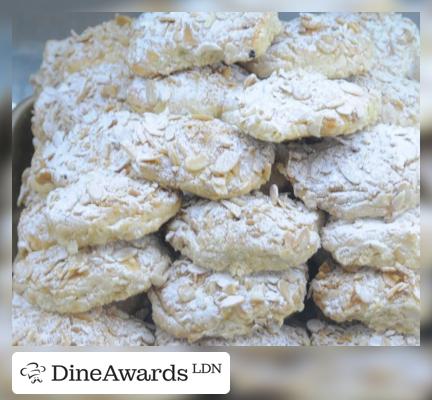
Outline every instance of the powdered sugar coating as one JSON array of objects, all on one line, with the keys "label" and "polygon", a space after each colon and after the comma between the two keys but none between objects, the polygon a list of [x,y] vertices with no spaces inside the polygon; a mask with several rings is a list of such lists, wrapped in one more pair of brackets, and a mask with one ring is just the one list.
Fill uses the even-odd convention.
[{"label": "powdered sugar coating", "polygon": [[375,56],[373,60],[373,66],[370,70],[384,70],[396,76],[416,78],[418,67],[417,62],[420,51],[420,35],[418,27],[412,20],[397,13],[360,13],[361,20],[361,24],[370,34],[375,46]]},{"label": "powdered sugar coating", "polygon": [[[232,339],[212,338],[202,339],[192,345],[200,347],[227,346],[281,346],[285,347],[290,346],[310,346],[310,341],[309,336],[304,328],[296,326],[283,325],[278,329],[271,331],[264,329],[258,329],[249,335],[245,336],[237,336]],[[182,339],[178,339],[172,336],[160,329],[156,327],[155,336],[155,346],[188,346],[187,340]]]},{"label": "powdered sugar coating", "polygon": [[420,327],[420,278],[419,273],[405,268],[388,267],[385,271],[379,271],[375,269],[365,267],[353,272],[345,271],[339,266],[326,263],[321,266],[318,274],[311,283],[312,298],[317,305],[327,317],[337,322],[360,321],[369,327],[381,332],[391,328],[401,333],[412,334],[418,334]]},{"label": "powdered sugar coating", "polygon": [[279,169],[293,184],[295,195],[303,200],[309,208],[321,208],[337,218],[351,220],[364,217],[382,217],[390,219],[419,204],[420,184],[419,161],[420,154],[419,129],[411,127],[399,127],[381,124],[359,133],[341,138],[328,138],[312,144],[294,143],[288,145],[288,158],[285,164],[279,164]]},{"label": "powdered sugar coating", "polygon": [[34,195],[27,205],[20,214],[17,230],[18,242],[17,244],[19,257],[24,257],[29,253],[34,251],[45,250],[54,245],[56,241],[49,231],[48,226],[48,222],[46,216],[46,199],[44,196]]},{"label": "powdered sugar coating", "polygon": [[265,54],[257,59],[246,64],[247,69],[262,78],[266,78],[279,69],[289,70],[298,69],[305,69],[321,73],[330,78],[345,78],[366,72],[370,69],[374,52],[374,47],[368,32],[360,23],[360,17],[356,14],[330,13],[315,14],[309,13],[301,13],[299,17],[283,23],[283,31],[276,38]]},{"label": "powdered sugar coating", "polygon": [[259,187],[268,180],[274,158],[274,150],[270,144],[261,143],[246,135],[241,134],[236,128],[216,119],[210,119],[202,116],[178,116],[167,113],[155,114],[148,113],[141,115],[125,111],[101,114],[96,124],[89,126],[85,124],[78,125],[66,138],[61,137],[46,145],[40,151],[36,151],[32,164],[33,176],[31,180],[33,189],[40,192],[46,192],[60,186],[66,186],[76,181],[80,176],[97,168],[127,175],[135,179],[143,178],[157,182],[166,187],[187,191],[200,196],[212,199],[228,198],[245,194]]},{"label": "powdered sugar coating", "polygon": [[340,135],[352,133],[374,123],[378,118],[381,108],[381,98],[380,93],[376,91],[363,89],[357,85],[343,80],[330,80],[321,74],[302,70],[291,71],[287,72],[281,70],[272,74],[268,79],[255,82],[238,95],[238,106],[233,110],[224,113],[221,118],[235,125],[252,136],[265,141],[279,142],[311,136],[315,137]]},{"label": "powdered sugar coating", "polygon": [[118,242],[108,245],[82,249],[72,255],[63,247],[55,245],[45,250],[30,253],[26,258],[17,261],[14,265],[14,290],[32,303],[47,311],[65,313],[78,313],[87,311],[95,307],[122,300],[139,293],[147,291],[153,285],[160,285],[165,282],[167,269],[170,265],[170,259],[165,250],[157,238],[153,236],[147,236],[142,239],[130,243]]},{"label": "powdered sugar coating", "polygon": [[393,330],[387,330],[382,333],[377,332],[363,325],[358,323],[337,325],[326,321],[315,319],[307,321],[307,327],[311,334],[311,345],[314,346],[420,346],[420,336],[400,334]]},{"label": "powdered sugar coating", "polygon": [[352,222],[337,220],[332,221],[322,228],[322,243],[324,248],[332,254],[333,258],[345,267],[367,266],[381,269],[389,266],[400,265],[413,269],[420,268],[420,209],[416,208],[405,212],[390,222],[379,219],[358,219]]},{"label": "powdered sugar coating", "polygon": [[162,77],[151,79],[147,79],[140,77],[135,77],[128,89],[128,104],[137,112],[160,112],[168,108],[172,114],[193,114],[220,117],[223,111],[230,107],[235,91],[242,90],[244,81],[249,74],[237,65],[227,66],[221,63],[210,67],[197,68],[172,74],[167,77]]},{"label": "powdered sugar coating", "polygon": [[93,124],[97,122],[99,117],[103,112],[124,110],[128,107],[125,103],[130,77],[128,67],[124,64],[114,64],[102,63],[69,75],[56,87],[45,87],[40,94],[34,104],[34,115],[32,119],[32,128],[34,136],[42,143],[48,140],[53,140],[60,130],[65,136],[77,123]]},{"label": "powdered sugar coating", "polygon": [[44,311],[30,304],[22,297],[14,292],[12,302],[12,346],[107,346],[145,346],[154,344],[154,336],[143,322],[129,316],[114,307],[98,308],[86,313],[71,315],[62,315]]},{"label": "powdered sugar coating", "polygon": [[198,201],[183,209],[168,225],[166,239],[174,248],[192,260],[195,264],[217,271],[227,270],[232,274],[244,275],[260,271],[278,271],[303,264],[320,248],[319,227],[320,217],[318,213],[310,211],[302,204],[289,199],[286,195],[275,195],[271,198],[259,192],[220,202]]},{"label": "powdered sugar coating", "polygon": [[180,208],[181,203],[180,196],[176,193],[160,188],[156,183],[134,180],[125,176],[98,171],[94,171],[79,178],[77,182],[63,188],[59,188],[50,192],[47,198],[46,215],[53,235],[60,244],[67,246],[74,245],[78,247],[90,245],[99,245],[116,240],[135,240],[158,230],[160,226],[176,214]]},{"label": "powdered sugar coating", "polygon": [[149,291],[149,296],[153,309],[153,319],[157,326],[177,338],[186,339],[191,343],[205,337],[216,337],[230,339],[236,336],[249,334],[258,327],[280,327],[286,317],[295,312],[303,310],[307,278],[307,268],[303,266],[292,268],[280,273],[261,273],[236,279],[227,273],[213,273],[186,260],[175,261],[169,271],[168,280],[162,287]]},{"label": "powdered sugar coating", "polygon": [[393,75],[384,70],[376,70],[364,76],[356,76],[353,81],[360,86],[368,88],[370,90],[379,90],[382,94],[382,108],[379,122],[388,124],[392,124],[400,126],[416,126],[420,124],[420,83],[417,81],[398,76]]},{"label": "powdered sugar coating", "polygon": [[73,32],[71,36],[62,40],[49,40],[46,44],[43,57],[43,61],[39,71],[31,77],[31,81],[37,91],[40,92],[42,88],[49,86],[56,86],[62,82],[69,74],[87,69],[102,63],[125,63],[129,45],[130,31],[132,20],[128,17],[119,15],[115,19],[87,29],[80,34]]},{"label": "powdered sugar coating", "polygon": [[276,12],[218,12],[214,13],[204,12],[153,12],[143,14],[134,21],[132,31],[132,38],[129,53],[129,63],[134,73],[145,77],[153,77],[159,75],[168,75],[176,71],[187,69],[194,66],[204,66],[223,61],[227,64],[233,64],[240,61],[248,61],[265,53],[274,38],[281,31],[281,25]]},{"label": "powdered sugar coating", "polygon": [[123,138],[129,134],[128,142],[124,139],[123,146],[130,155],[134,168],[146,179],[157,182],[163,186],[184,191],[213,200],[236,197],[256,189],[268,180],[274,158],[274,151],[271,145],[259,142],[239,132],[236,128],[217,119],[202,118],[202,116],[189,117],[147,113],[141,116],[129,114],[117,115],[118,124],[111,129],[118,131],[118,136]]}]

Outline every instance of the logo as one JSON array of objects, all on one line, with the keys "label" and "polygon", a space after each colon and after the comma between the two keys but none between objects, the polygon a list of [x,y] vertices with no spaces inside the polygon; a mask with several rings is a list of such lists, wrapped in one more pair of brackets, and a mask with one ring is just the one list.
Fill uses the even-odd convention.
[{"label": "logo", "polygon": [[38,363],[34,362],[30,362],[25,367],[20,370],[20,374],[23,376],[27,376],[29,380],[30,380],[32,384],[38,382],[42,383],[43,380],[40,377],[41,373],[45,372],[46,370],[45,366],[40,366]]}]

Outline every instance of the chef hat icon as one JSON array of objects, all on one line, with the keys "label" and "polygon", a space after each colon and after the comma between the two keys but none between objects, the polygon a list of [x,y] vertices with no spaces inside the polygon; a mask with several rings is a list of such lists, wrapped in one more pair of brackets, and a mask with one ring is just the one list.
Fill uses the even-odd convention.
[{"label": "chef hat icon", "polygon": [[36,382],[42,382],[42,380],[39,375],[47,370],[44,366],[40,366],[38,363],[34,362],[30,362],[25,367],[21,369],[20,374],[23,376],[27,376],[33,385]]}]

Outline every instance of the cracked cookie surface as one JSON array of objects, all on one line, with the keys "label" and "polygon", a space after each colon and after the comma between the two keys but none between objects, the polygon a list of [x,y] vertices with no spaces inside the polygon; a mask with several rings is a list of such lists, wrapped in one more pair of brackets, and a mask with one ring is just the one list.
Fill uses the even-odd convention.
[{"label": "cracked cookie surface", "polygon": [[222,114],[222,119],[237,126],[243,131],[258,139],[273,142],[279,142],[307,137],[318,137],[344,135],[355,132],[377,121],[381,108],[381,96],[379,92],[362,88],[355,84],[342,80],[331,80],[319,73],[301,70],[291,71],[284,71],[280,70],[272,74],[268,79],[251,81],[247,87],[237,95],[238,99],[235,108]]},{"label": "cracked cookie surface", "polygon": [[235,278],[227,273],[215,273],[198,266],[187,260],[177,260],[170,269],[167,282],[163,286],[149,291],[149,296],[153,309],[153,319],[157,326],[177,338],[186,339],[191,343],[206,337],[216,337],[229,339],[236,336],[250,334],[256,327],[280,327],[286,317],[304,308],[304,298],[306,293],[307,269],[304,265],[278,273],[260,273],[245,277]]},{"label": "cracked cookie surface", "polygon": [[309,144],[301,143],[287,144],[287,161],[279,165],[279,169],[293,185],[295,195],[304,201],[307,206],[312,209],[317,208],[322,209],[337,218],[351,220],[364,217],[383,217],[388,220],[392,219],[403,212],[418,205],[420,200],[420,173],[419,169],[420,149],[419,129],[411,127],[399,127],[381,124],[364,131],[341,138],[326,138],[319,142]]},{"label": "cracked cookie surface", "polygon": [[229,65],[241,61],[248,61],[265,53],[274,38],[281,31],[281,25],[276,12],[218,12],[214,13],[204,12],[187,13],[183,12],[153,12],[143,14],[134,21],[132,28],[132,36],[128,59],[131,69],[135,74],[146,77],[154,77],[160,75],[168,75],[176,71],[187,69],[194,66],[203,66],[212,64],[222,61]]},{"label": "cracked cookie surface", "polygon": [[303,264],[315,253],[320,246],[319,234],[320,216],[317,212],[309,211],[302,203],[291,200],[285,195],[278,196],[277,189],[274,185],[271,190],[271,197],[258,192],[248,195],[220,202],[198,201],[186,206],[175,219],[170,222],[167,229],[166,240],[177,250],[192,260],[196,264],[217,271],[227,270],[232,274],[244,275],[252,272],[282,270]]}]

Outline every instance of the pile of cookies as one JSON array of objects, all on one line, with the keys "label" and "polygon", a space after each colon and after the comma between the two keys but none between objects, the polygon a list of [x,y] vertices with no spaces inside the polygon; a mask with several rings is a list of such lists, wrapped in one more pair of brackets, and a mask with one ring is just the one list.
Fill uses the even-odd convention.
[{"label": "pile of cookies", "polygon": [[418,79],[419,33],[414,23],[397,14],[305,14],[283,23],[274,12],[144,13],[135,19],[122,16],[60,41],[48,41],[40,70],[32,79],[37,95],[32,123],[35,150],[31,165],[24,173],[19,203],[24,206],[18,228],[18,253],[13,270],[13,344],[18,345],[163,345],[169,344],[278,346],[337,345],[418,345],[420,320],[419,265],[419,83]]}]

